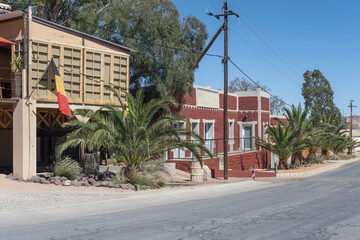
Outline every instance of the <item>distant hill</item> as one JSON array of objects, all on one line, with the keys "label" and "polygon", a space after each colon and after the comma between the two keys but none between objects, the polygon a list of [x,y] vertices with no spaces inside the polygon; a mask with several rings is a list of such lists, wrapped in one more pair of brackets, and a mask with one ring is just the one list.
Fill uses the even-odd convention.
[{"label": "distant hill", "polygon": [[[353,129],[360,129],[360,115],[353,115]],[[345,117],[345,119],[343,119],[344,124],[345,122],[345,126],[348,130],[350,127],[350,116],[346,116],[348,117]]]}]

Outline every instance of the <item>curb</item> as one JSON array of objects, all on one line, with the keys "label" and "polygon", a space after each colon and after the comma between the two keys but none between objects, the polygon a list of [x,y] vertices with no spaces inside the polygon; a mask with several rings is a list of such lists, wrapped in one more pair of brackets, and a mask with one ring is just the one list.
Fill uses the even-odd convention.
[{"label": "curb", "polygon": [[360,160],[360,158],[356,158],[351,160],[329,161],[330,162],[337,162],[337,163],[327,166],[322,167],[312,170],[304,172],[298,173],[278,173],[277,177],[282,178],[297,177],[301,178],[305,177],[309,177],[324,173],[330,171],[337,169],[343,166],[345,166],[351,164]]}]

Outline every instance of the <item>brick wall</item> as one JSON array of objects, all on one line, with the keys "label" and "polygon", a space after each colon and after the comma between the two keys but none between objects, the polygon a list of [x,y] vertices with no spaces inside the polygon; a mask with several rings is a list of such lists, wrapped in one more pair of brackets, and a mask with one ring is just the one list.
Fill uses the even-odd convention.
[{"label": "brick wall", "polygon": [[[271,154],[266,150],[256,151],[252,152],[233,155],[228,156],[228,164],[229,172],[228,170],[229,177],[251,177],[251,171],[253,166],[258,169],[270,168],[271,164],[270,159]],[[214,176],[212,177],[223,177],[223,170],[219,170],[219,156],[213,159],[215,160],[207,159],[204,160],[204,165],[207,165],[211,169]],[[175,160],[170,160],[166,162],[177,164],[176,165],[176,169],[177,169],[190,173],[191,165],[191,161]],[[272,172],[261,172],[257,173],[257,177],[273,177],[276,175]]]},{"label": "brick wall", "polygon": [[261,97],[261,106],[262,110],[269,111],[270,111],[270,103],[269,99],[270,100],[269,98]]},{"label": "brick wall", "polygon": [[[228,96],[228,106],[227,106],[229,110],[237,110],[237,97],[229,95]],[[221,109],[224,109],[224,94],[219,94],[220,106]]]},{"label": "brick wall", "polygon": [[249,97],[239,97],[238,100],[238,109],[241,110],[257,110],[258,108],[258,103],[257,98],[256,96],[253,96]]}]

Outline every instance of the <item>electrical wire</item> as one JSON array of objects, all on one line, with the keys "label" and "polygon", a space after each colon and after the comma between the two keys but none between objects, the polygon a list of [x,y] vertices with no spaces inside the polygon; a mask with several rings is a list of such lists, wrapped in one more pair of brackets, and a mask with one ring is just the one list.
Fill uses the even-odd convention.
[{"label": "electrical wire", "polygon": [[272,94],[265,89],[255,81],[249,76],[237,65],[229,58],[228,61],[233,64],[235,68],[236,68],[247,78],[257,86],[274,98],[280,101],[284,104],[288,106],[292,106],[286,102],[278,97]]}]

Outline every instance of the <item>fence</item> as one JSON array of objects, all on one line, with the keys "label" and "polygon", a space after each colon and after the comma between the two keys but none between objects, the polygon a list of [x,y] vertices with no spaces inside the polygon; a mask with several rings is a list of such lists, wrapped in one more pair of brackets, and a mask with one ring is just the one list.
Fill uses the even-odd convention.
[{"label": "fence", "polygon": [[[258,148],[255,144],[255,139],[252,137],[244,137],[242,138],[229,138],[228,143],[228,154],[232,154],[249,152],[258,150]],[[205,139],[204,146],[212,153],[214,157],[216,157],[224,155],[224,139]],[[168,151],[166,155],[167,160],[176,159],[192,160],[194,157],[192,153],[188,149],[184,148],[177,148]],[[202,151],[200,153],[204,158],[208,157],[208,154]],[[191,140],[191,142],[200,142],[197,140]]]}]

